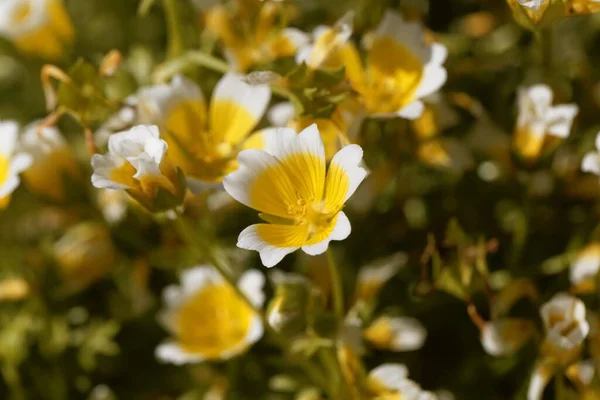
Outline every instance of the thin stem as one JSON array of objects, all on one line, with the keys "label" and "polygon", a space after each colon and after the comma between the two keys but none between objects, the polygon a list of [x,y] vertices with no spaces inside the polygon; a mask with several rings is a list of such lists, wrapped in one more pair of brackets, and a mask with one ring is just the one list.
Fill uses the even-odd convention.
[{"label": "thin stem", "polygon": [[167,23],[168,33],[168,42],[167,57],[170,59],[180,56],[184,52],[183,34],[181,28],[181,22],[179,16],[177,4],[178,0],[163,0]]},{"label": "thin stem", "polygon": [[333,302],[334,311],[339,322],[343,319],[344,305],[344,298],[342,284],[339,269],[336,263],[331,250],[329,248],[326,252],[330,274]]},{"label": "thin stem", "polygon": [[202,66],[218,72],[225,73],[229,72],[229,67],[227,63],[211,55],[201,51],[192,50],[169,60],[157,67],[153,75],[153,80],[158,83],[164,82],[173,76],[185,70],[191,66]]}]

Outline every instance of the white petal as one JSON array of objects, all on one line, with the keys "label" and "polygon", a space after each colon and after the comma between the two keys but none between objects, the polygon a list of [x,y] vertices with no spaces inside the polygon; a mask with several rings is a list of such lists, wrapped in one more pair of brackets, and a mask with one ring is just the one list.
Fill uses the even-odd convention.
[{"label": "white petal", "polygon": [[244,340],[243,350],[247,349],[247,346],[251,345],[255,343],[261,339],[264,333],[264,327],[261,318],[255,315],[252,320],[248,331],[246,336]]},{"label": "white petal", "polygon": [[582,161],[581,168],[583,172],[588,172],[593,173],[600,176],[600,158],[598,152],[588,152],[584,157]]},{"label": "white petal", "polygon": [[442,45],[437,43],[433,45],[433,56],[429,63],[425,65],[421,82],[417,90],[415,95],[418,99],[427,96],[436,92],[443,86],[447,79],[447,73],[442,64],[447,54],[447,49]]},{"label": "white petal", "polygon": [[564,138],[568,137],[574,119],[578,113],[579,109],[575,104],[568,104],[566,105],[561,105],[552,107],[547,111],[546,116],[548,123],[548,133],[558,137]]},{"label": "white petal", "polygon": [[538,366],[532,375],[528,389],[527,396],[527,400],[541,400],[543,396],[544,390],[548,383],[552,375],[542,366]]},{"label": "white petal", "polygon": [[32,155],[25,153],[16,153],[12,158],[10,162],[9,173],[12,174],[18,174],[23,171],[24,171],[30,167],[33,161]]},{"label": "white petal", "polygon": [[398,351],[411,351],[420,349],[425,342],[427,335],[427,331],[420,321],[414,318],[406,317],[395,317],[389,319],[394,336],[391,345],[391,350]]},{"label": "white petal", "polygon": [[423,25],[417,22],[406,22],[398,12],[391,10],[387,10],[375,32],[376,36],[387,36],[392,38],[404,45],[418,57],[425,64],[431,60],[432,56],[432,48],[425,43],[425,38]]},{"label": "white petal", "polygon": [[406,366],[402,364],[383,364],[373,369],[369,374],[369,379],[372,379],[384,386],[386,388],[392,389],[396,389],[400,388],[405,380],[407,380],[408,374],[408,370]]},{"label": "white petal", "polygon": [[173,108],[184,101],[191,100],[196,100],[201,101],[205,99],[199,86],[193,81],[181,75],[176,75],[172,80],[170,84],[161,84],[140,89],[137,94],[133,96],[134,102],[137,106],[140,122],[148,124],[157,123],[162,124]]},{"label": "white petal", "polygon": [[133,165],[137,172],[133,176],[134,178],[139,180],[146,176],[162,176],[162,173],[159,167],[159,165],[152,160],[144,153],[141,157],[131,158],[128,161]]},{"label": "white petal", "polygon": [[295,110],[293,104],[290,102],[280,102],[271,107],[269,111],[267,116],[270,124],[277,127],[282,127],[287,126],[290,121],[295,117]]},{"label": "white petal", "polygon": [[378,285],[382,285],[394,276],[402,267],[406,265],[408,258],[407,254],[403,252],[397,252],[392,255],[375,261],[361,268],[357,278],[357,286],[364,286],[373,283]]},{"label": "white petal", "polygon": [[218,284],[224,282],[223,278],[220,274],[214,267],[207,265],[200,265],[183,271],[181,278],[181,286],[182,294],[187,297],[193,295],[204,288],[206,286],[212,284]]},{"label": "white petal", "polygon": [[362,160],[363,152],[362,148],[358,145],[352,144],[344,147],[334,155],[331,161],[332,166],[334,163],[345,171],[349,179],[349,188],[344,201],[346,201],[354,192],[367,175],[367,171],[360,165]]},{"label": "white petal", "polygon": [[123,158],[119,156],[107,154],[106,155],[94,154],[92,157],[91,162],[94,172],[91,178],[92,183],[94,187],[99,188],[122,189],[128,189],[128,186],[111,180],[110,176],[113,170],[128,162]]},{"label": "white petal", "polygon": [[3,154],[5,156],[9,156],[13,153],[17,143],[18,134],[19,130],[19,125],[14,121],[0,121],[0,154]]},{"label": "white petal", "polygon": [[171,341],[168,341],[161,344],[156,348],[155,352],[155,356],[160,360],[167,363],[171,363],[177,365],[181,365],[189,363],[195,363],[203,361],[205,359],[202,355],[198,354],[192,354],[187,352],[176,343]]},{"label": "white petal", "polygon": [[250,113],[257,121],[261,119],[265,112],[271,96],[271,92],[268,85],[249,85],[243,81],[244,75],[233,73],[226,73],[218,83],[214,91],[212,100],[213,104],[217,100],[229,100],[240,105]]},{"label": "white petal", "polygon": [[598,132],[597,136],[596,134],[595,145],[597,150],[600,150],[600,132]]},{"label": "white petal", "polygon": [[575,285],[576,285],[584,281],[595,277],[600,269],[600,253],[598,244],[592,244],[582,250],[571,265],[570,268],[570,282]]},{"label": "white petal", "polygon": [[446,60],[448,55],[448,51],[447,49],[443,44],[439,43],[433,43],[431,46],[432,50],[432,54],[430,62],[427,64],[433,64],[442,65]]},{"label": "white petal", "polygon": [[243,230],[240,234],[238,238],[237,246],[244,249],[258,251],[263,265],[268,268],[272,267],[279,263],[286,255],[296,251],[299,247],[289,247],[285,248],[281,247],[277,247],[267,243],[261,239],[257,232],[256,225],[252,225]]},{"label": "white petal", "polygon": [[424,110],[424,104],[420,101],[417,100],[407,105],[396,113],[396,115],[406,119],[413,120],[420,117]]},{"label": "white petal", "polygon": [[264,151],[256,149],[248,149],[239,153],[238,157],[239,167],[237,170],[224,177],[223,181],[223,185],[225,189],[234,199],[243,204],[250,207],[250,188],[254,180],[262,171],[271,166],[277,165],[277,159],[272,155]]},{"label": "white petal", "polygon": [[265,295],[263,291],[264,286],[265,282],[265,277],[260,271],[253,269],[243,273],[239,280],[238,285],[241,291],[251,300],[254,305],[258,307],[262,307],[264,303],[265,299]]},{"label": "white petal", "polygon": [[296,28],[286,28],[282,31],[282,35],[288,39],[292,43],[296,49],[298,49],[304,46],[309,43],[310,39],[309,35],[302,31]]},{"label": "white petal", "polygon": [[331,234],[327,238],[320,242],[316,244],[312,245],[306,245],[302,246],[302,250],[306,253],[310,255],[318,255],[323,253],[327,250],[329,243],[333,240],[340,241],[346,239],[350,235],[351,231],[351,227],[350,222],[344,212],[339,212],[337,218],[336,224]]}]

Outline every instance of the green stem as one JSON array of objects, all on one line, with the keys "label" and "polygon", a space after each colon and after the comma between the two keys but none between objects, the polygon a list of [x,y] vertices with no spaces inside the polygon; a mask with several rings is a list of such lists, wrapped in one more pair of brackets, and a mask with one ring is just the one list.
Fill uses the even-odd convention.
[{"label": "green stem", "polygon": [[328,249],[326,252],[330,274],[331,283],[332,291],[333,305],[334,311],[338,321],[342,321],[343,317],[344,309],[344,298],[342,284],[339,269],[333,256],[331,249]]},{"label": "green stem", "polygon": [[153,74],[153,80],[157,83],[161,83],[166,81],[173,76],[187,69],[192,66],[202,66],[218,72],[225,73],[229,72],[229,67],[227,63],[209,54],[200,51],[192,50],[167,61],[156,68]]},{"label": "green stem", "polygon": [[[273,329],[269,323],[263,310],[254,304],[239,287],[236,279],[232,273],[232,269],[220,259],[215,254],[206,243],[198,239],[196,234],[184,219],[183,215],[178,215],[176,221],[176,227],[179,233],[186,243],[191,251],[199,258],[204,258],[210,262],[243,300],[260,318],[266,331],[279,347],[285,350],[289,347],[286,339]],[[326,391],[329,392],[328,381],[313,364],[308,360],[293,357],[292,362],[299,366],[314,384]]]},{"label": "green stem", "polygon": [[167,23],[168,33],[168,41],[167,58],[171,59],[179,56],[184,52],[183,34],[181,27],[181,21],[179,17],[177,2],[181,0],[163,0]]}]

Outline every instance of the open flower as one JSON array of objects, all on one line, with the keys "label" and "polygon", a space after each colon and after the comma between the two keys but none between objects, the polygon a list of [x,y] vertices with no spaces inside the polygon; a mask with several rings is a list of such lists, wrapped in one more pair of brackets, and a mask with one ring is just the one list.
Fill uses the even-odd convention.
[{"label": "open flower", "polygon": [[579,293],[589,293],[594,291],[596,287],[596,279],[598,272],[600,269],[600,242],[593,242],[582,249],[577,255],[570,267],[570,281],[574,288]]},{"label": "open flower", "polygon": [[540,84],[520,89],[518,93],[518,116],[514,139],[514,146],[523,157],[530,160],[537,159],[544,147],[553,138],[563,139],[569,136],[573,120],[579,112],[576,104],[568,104],[552,106],[553,96],[551,88],[546,85]]},{"label": "open flower", "polygon": [[233,68],[240,72],[245,72],[255,66],[269,63],[282,58],[294,56],[300,47],[308,42],[308,35],[295,28],[277,26],[276,21],[284,10],[285,5],[270,1],[260,2],[255,2],[256,6],[247,6],[252,3],[239,1],[234,12],[222,5],[218,5],[206,11],[206,28],[222,41],[225,49],[225,55]]},{"label": "open flower", "polygon": [[436,396],[432,392],[423,391],[417,383],[408,378],[408,369],[403,364],[384,364],[377,367],[370,372],[367,378],[367,386],[370,396],[367,398],[378,399],[391,399],[414,400],[435,400]]},{"label": "open flower", "polygon": [[419,118],[424,108],[422,98],[435,92],[446,82],[447,74],[443,64],[447,56],[447,49],[439,43],[426,44],[423,26],[415,22],[406,22],[401,15],[393,11],[387,11],[382,21],[368,42],[367,48],[366,65],[363,69],[359,53],[353,45],[347,43],[342,52],[347,76],[352,86],[359,94],[368,114],[381,117],[398,116],[409,119]]},{"label": "open flower", "polygon": [[330,27],[322,25],[318,26],[312,33],[312,41],[301,47],[296,55],[296,61],[300,63],[304,62],[309,68],[316,69],[320,68],[337,69],[343,67],[343,61],[340,52],[342,48],[350,38],[352,36],[354,12],[348,12],[337,21],[335,25]]},{"label": "open flower", "polygon": [[[228,359],[244,352],[263,336],[263,326],[260,318],[254,311],[222,277],[212,266],[200,266],[183,272],[181,279],[181,286],[168,286],[162,294],[167,308],[159,315],[160,320],[174,338],[165,342],[157,347],[156,356],[163,361],[178,364],[220,359]],[[262,307],[264,300],[263,290],[264,276],[256,270],[249,270],[239,278],[238,287],[256,307]]]},{"label": "open flower", "polygon": [[546,331],[546,341],[550,352],[558,351],[556,352],[570,351],[577,348],[581,345],[588,334],[590,329],[588,322],[586,320],[586,309],[584,304],[581,300],[566,293],[559,293],[554,296],[546,303],[541,307],[540,312]]},{"label": "open flower", "polygon": [[503,356],[511,354],[520,349],[524,343],[530,339],[535,330],[534,322],[529,320],[520,318],[503,318],[486,323],[481,332],[481,342],[484,349],[487,353],[493,356]]},{"label": "open flower", "polygon": [[238,201],[261,212],[261,216],[267,223],[252,225],[240,233],[237,246],[241,248],[258,251],[264,266],[272,267],[282,260],[284,256],[300,248],[309,255],[316,255],[325,252],[331,240],[343,240],[349,236],[351,230],[349,221],[342,209],[347,199],[352,195],[367,173],[360,165],[362,158],[362,149],[357,145],[349,145],[343,148],[333,157],[327,172],[324,147],[317,126],[311,125],[298,134],[292,129],[282,128],[277,131],[267,151],[255,149],[243,150],[238,157],[240,168],[223,179],[225,190]]},{"label": "open flower", "polygon": [[18,186],[20,182],[19,174],[30,166],[33,158],[28,154],[15,152],[17,145],[19,127],[16,122],[9,121],[0,122],[0,209],[5,208],[9,203],[11,194]]},{"label": "open flower", "polygon": [[74,155],[67,143],[57,129],[53,127],[46,127],[38,131],[38,122],[26,126],[20,140],[20,148],[32,156],[32,165],[24,171],[23,178],[26,185],[29,190],[41,196],[57,202],[63,202],[69,199],[69,184],[81,179],[81,175]]},{"label": "open flower", "polygon": [[0,34],[12,41],[18,49],[24,53],[52,60],[61,58],[66,52],[66,48],[73,42],[74,34],[71,20],[64,7],[61,0],[1,0],[0,5]]},{"label": "open flower", "polygon": [[139,122],[160,125],[164,138],[169,146],[169,159],[185,173],[191,189],[196,192],[207,185],[220,183],[224,176],[235,169],[237,165],[236,156],[242,147],[262,146],[261,135],[250,135],[264,114],[270,99],[270,89],[265,85],[249,85],[243,82],[241,75],[230,73],[223,76],[215,88],[208,111],[201,89],[193,82],[181,76],[176,76],[169,85],[159,85],[142,89],[132,101],[137,104]]},{"label": "open flower", "polygon": [[111,135],[108,142],[108,153],[104,155],[96,154],[91,159],[93,169],[92,182],[95,187],[126,190],[133,198],[150,210],[155,211],[170,209],[181,203],[185,190],[180,174],[165,158],[167,143],[159,138],[159,129],[155,126],[139,125],[129,130]]},{"label": "open flower", "polygon": [[425,327],[417,319],[409,317],[400,317],[380,316],[364,331],[364,336],[371,344],[380,349],[384,349],[398,352],[405,351],[411,351],[420,349],[424,344],[427,334]]}]

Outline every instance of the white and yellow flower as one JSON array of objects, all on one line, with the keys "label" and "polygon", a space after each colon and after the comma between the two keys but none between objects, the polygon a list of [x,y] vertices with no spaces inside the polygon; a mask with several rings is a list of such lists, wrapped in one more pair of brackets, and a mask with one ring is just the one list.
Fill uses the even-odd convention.
[{"label": "white and yellow flower", "polygon": [[225,55],[232,67],[239,72],[245,72],[253,67],[270,63],[279,59],[294,56],[300,48],[308,42],[308,35],[296,28],[277,26],[277,19],[285,12],[286,5],[274,1],[254,2],[250,7],[248,2],[239,1],[234,12],[223,5],[218,5],[206,11],[206,28],[211,32],[223,43]]},{"label": "white and yellow flower", "polygon": [[540,313],[546,332],[547,352],[559,357],[563,353],[572,351],[578,348],[583,342],[590,331],[590,327],[586,319],[586,309],[585,305],[581,300],[566,293],[558,293],[540,308]]},{"label": "white and yellow flower", "polygon": [[529,87],[520,89],[518,93],[518,117],[515,129],[514,145],[517,150],[525,159],[532,160],[539,156],[545,145],[549,145],[552,139],[563,139],[569,136],[574,118],[578,113],[578,107],[574,104],[552,105],[553,93],[550,86],[539,84]]},{"label": "white and yellow flower", "polygon": [[[162,361],[177,364],[199,362],[207,360],[228,359],[244,352],[263,336],[263,327],[261,319],[255,312],[222,277],[212,266],[199,266],[183,272],[180,286],[170,286],[165,289],[163,295],[166,309],[160,313],[159,319],[173,337],[157,347],[156,356]],[[262,307],[265,299],[263,292],[264,276],[256,270],[251,270],[244,273],[239,279],[238,286],[241,291],[256,307]]]},{"label": "white and yellow flower", "polygon": [[261,212],[261,216],[267,223],[252,225],[240,233],[237,247],[258,251],[264,266],[272,267],[282,260],[284,256],[301,248],[306,254],[315,255],[325,252],[331,240],[343,240],[349,236],[351,230],[349,221],[342,209],[347,199],[352,195],[367,173],[361,166],[362,150],[359,145],[349,145],[341,149],[333,158],[327,170],[323,143],[317,125],[311,125],[298,134],[292,129],[282,128],[276,131],[266,150],[248,149],[241,152],[238,157],[240,168],[226,177],[223,182],[226,191],[238,201]]},{"label": "white and yellow flower", "polygon": [[437,397],[432,393],[427,391],[423,391],[419,385],[408,378],[408,370],[404,364],[383,364],[370,371],[367,378],[367,388],[369,392],[369,399],[402,400],[435,400]]},{"label": "white and yellow flower", "polygon": [[98,188],[120,189],[125,190],[135,199],[149,209],[154,210],[172,208],[183,200],[184,190],[178,171],[166,159],[167,143],[159,137],[159,130],[157,126],[143,125],[138,125],[129,130],[111,135],[108,142],[108,153],[104,155],[95,154],[91,161],[94,172],[92,176],[92,184]]},{"label": "white and yellow flower", "polygon": [[366,340],[374,346],[378,348],[398,352],[418,350],[423,346],[427,336],[427,331],[420,321],[414,318],[408,317],[400,317],[380,316],[372,322],[370,326],[364,330],[363,334]]},{"label": "white and yellow flower", "polygon": [[32,162],[32,156],[26,153],[16,151],[17,149],[19,127],[17,123],[13,121],[0,121],[0,209],[5,208],[9,203],[12,192],[19,186],[20,182],[19,174],[28,168]]},{"label": "white and yellow flower", "polygon": [[355,291],[357,299],[367,301],[376,297],[381,289],[408,261],[408,256],[402,252],[396,252],[390,256],[377,260],[361,268],[358,274]]},{"label": "white and yellow flower", "polygon": [[23,172],[23,179],[28,189],[34,193],[57,202],[67,201],[69,196],[68,187],[69,181],[74,182],[81,179],[81,174],[74,154],[58,130],[53,127],[46,127],[40,130],[38,128],[38,122],[26,126],[20,138],[20,148],[32,156],[32,165]]},{"label": "white and yellow flower", "polygon": [[222,178],[237,167],[236,155],[244,147],[260,147],[264,146],[262,134],[251,135],[265,112],[271,96],[270,89],[265,85],[249,85],[242,81],[242,75],[230,73],[223,76],[215,88],[208,110],[201,90],[195,82],[177,75],[169,85],[159,85],[142,89],[132,101],[137,104],[139,121],[143,123],[151,123],[159,126],[169,147],[169,159],[185,173],[191,189],[197,191],[208,185],[220,184]]},{"label": "white and yellow flower", "polygon": [[61,0],[1,0],[0,5],[0,34],[8,38],[23,53],[51,60],[58,59],[65,55],[67,49],[72,43],[74,39],[74,29],[70,18]]},{"label": "white and yellow flower", "polygon": [[600,269],[600,243],[596,242],[593,242],[583,248],[577,255],[571,264],[570,269],[570,281],[577,293],[592,293],[596,288],[596,280],[598,272]]},{"label": "white and yellow flower", "polygon": [[352,35],[354,12],[348,12],[338,20],[334,26],[327,26],[321,25],[314,29],[312,33],[311,42],[301,47],[296,55],[296,61],[300,63],[304,62],[309,68],[314,69],[324,68],[327,69],[338,69],[344,66],[341,54],[342,48],[348,41]]},{"label": "white and yellow flower", "polygon": [[423,26],[418,23],[405,21],[400,14],[393,11],[387,11],[379,26],[367,42],[366,67],[362,66],[360,55],[355,47],[349,43],[344,46],[341,52],[346,70],[346,74],[354,90],[358,92],[368,115],[385,117],[398,116],[411,120],[420,117],[424,108],[422,98],[439,90],[446,81],[447,73],[443,65],[447,56],[447,49],[440,43],[426,44]]}]

